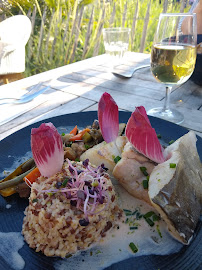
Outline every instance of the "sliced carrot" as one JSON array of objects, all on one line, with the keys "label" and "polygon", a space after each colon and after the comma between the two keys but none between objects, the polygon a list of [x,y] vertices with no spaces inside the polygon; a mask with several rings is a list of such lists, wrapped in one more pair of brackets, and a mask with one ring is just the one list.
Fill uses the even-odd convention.
[{"label": "sliced carrot", "polygon": [[31,183],[35,182],[38,177],[42,175],[41,174],[38,168],[37,167],[33,170],[22,179],[26,182],[27,179],[30,183]]},{"label": "sliced carrot", "polygon": [[70,138],[70,141],[73,141],[82,140],[82,138],[85,133],[91,131],[89,130],[91,129],[87,128],[83,130],[76,135]]},{"label": "sliced carrot", "polygon": [[70,134],[76,135],[77,133],[77,129],[78,131],[77,124],[70,132]]}]

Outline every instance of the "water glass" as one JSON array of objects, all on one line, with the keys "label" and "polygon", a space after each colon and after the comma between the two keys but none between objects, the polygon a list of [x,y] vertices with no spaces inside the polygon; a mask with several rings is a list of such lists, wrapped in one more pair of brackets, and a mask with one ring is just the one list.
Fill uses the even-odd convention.
[{"label": "water glass", "polygon": [[116,28],[105,28],[103,29],[103,33],[104,45],[106,53],[109,57],[109,63],[114,67],[123,63],[125,54],[128,50],[130,33],[131,29],[127,28],[118,27]]}]

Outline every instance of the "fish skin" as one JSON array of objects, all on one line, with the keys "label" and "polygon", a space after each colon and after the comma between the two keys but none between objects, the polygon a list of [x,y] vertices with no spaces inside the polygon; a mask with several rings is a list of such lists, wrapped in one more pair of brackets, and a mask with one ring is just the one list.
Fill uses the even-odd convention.
[{"label": "fish skin", "polygon": [[[177,159],[176,169],[168,168],[168,170],[174,170],[171,179],[165,179],[165,185],[157,193],[151,192],[149,186],[149,194],[153,205],[161,215],[167,224],[170,232],[175,238],[184,244],[189,244],[192,238],[197,225],[202,207],[202,165],[196,149],[196,135],[191,131],[182,137],[173,144],[167,148],[168,155],[175,155],[180,157]],[[155,178],[153,174],[160,170],[164,163],[157,166],[152,174],[151,173],[150,181],[152,181],[152,190],[154,187],[154,182]],[[158,184],[155,185],[158,189]]]}]

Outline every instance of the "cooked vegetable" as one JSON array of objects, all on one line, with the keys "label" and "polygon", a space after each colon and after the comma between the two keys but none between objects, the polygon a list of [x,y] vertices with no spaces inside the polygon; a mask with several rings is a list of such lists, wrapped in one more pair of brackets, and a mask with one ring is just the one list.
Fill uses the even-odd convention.
[{"label": "cooked vegetable", "polygon": [[137,151],[153,161],[157,163],[162,163],[165,159],[163,155],[163,149],[158,139],[155,131],[152,127],[150,123],[149,119],[143,106],[141,106],[136,108],[136,109],[132,114],[129,120],[128,121],[126,128],[126,136],[131,144],[132,144]]},{"label": "cooked vegetable", "polygon": [[61,136],[58,132],[55,126],[51,123],[44,123],[38,128],[33,128],[31,131],[31,146],[33,157],[38,168],[42,176],[49,177],[61,170],[64,161],[64,157],[63,142]]},{"label": "cooked vegetable", "polygon": [[83,137],[85,133],[91,131],[89,130],[91,129],[88,128],[84,129],[81,131],[76,135],[70,138],[69,140],[73,142],[76,141],[82,140]]},{"label": "cooked vegetable", "polygon": [[27,182],[33,184],[31,183],[35,182],[38,177],[42,175],[41,174],[38,168],[37,167],[34,169],[22,179],[27,183]]},{"label": "cooked vegetable", "polygon": [[70,132],[70,134],[76,135],[78,131],[77,124]]},{"label": "cooked vegetable", "polygon": [[31,169],[26,172],[25,172],[22,174],[12,179],[8,179],[7,181],[4,181],[5,179],[0,182],[0,194],[5,197],[9,196],[17,192],[17,185],[21,182],[22,182],[24,177],[35,168],[31,168]]},{"label": "cooked vegetable", "polygon": [[[92,136],[87,132],[85,132],[82,138],[82,141],[83,139],[84,143],[87,143],[91,141],[92,140]],[[89,129],[89,131],[90,131],[90,130]]]},{"label": "cooked vegetable", "polygon": [[100,99],[98,105],[98,118],[102,134],[103,137],[106,142],[109,143],[113,141],[117,138],[119,130],[119,120],[118,107],[111,95],[105,92]]},{"label": "cooked vegetable", "polygon": [[12,195],[12,194],[16,193],[16,186],[11,186],[13,187],[9,187],[4,189],[0,191],[0,193],[3,197],[7,197]]}]

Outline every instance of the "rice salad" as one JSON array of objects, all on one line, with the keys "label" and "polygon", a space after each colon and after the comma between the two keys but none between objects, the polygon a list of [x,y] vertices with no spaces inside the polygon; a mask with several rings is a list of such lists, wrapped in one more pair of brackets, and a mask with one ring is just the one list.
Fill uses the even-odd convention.
[{"label": "rice salad", "polygon": [[69,255],[88,248],[93,244],[98,243],[106,236],[106,232],[113,228],[117,227],[118,221],[121,220],[122,212],[119,208],[116,201],[116,195],[110,179],[103,164],[97,167],[90,164],[88,160],[81,162],[72,162],[68,160],[63,163],[62,170],[49,178],[41,176],[31,185],[31,192],[29,200],[29,205],[26,209],[23,224],[22,232],[26,241],[30,247],[36,250],[36,252],[41,252],[48,256],[54,256],[65,257]]}]

